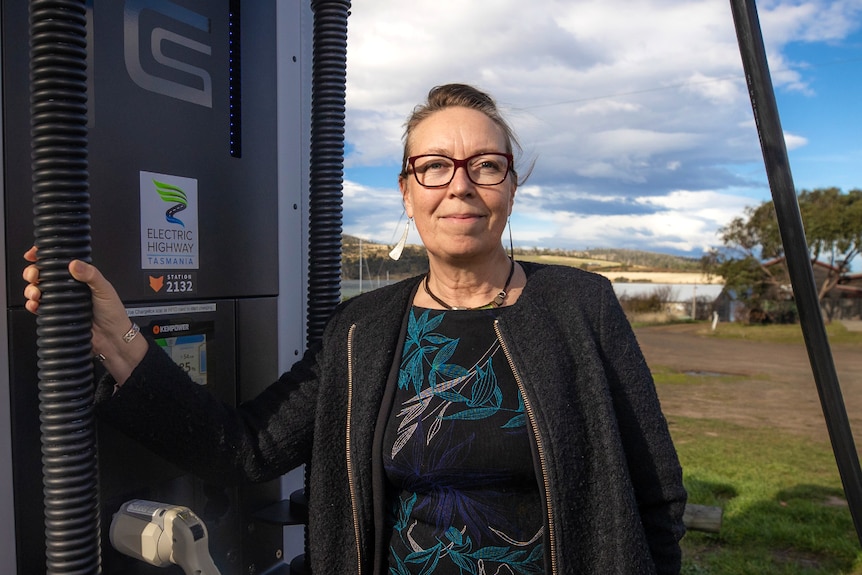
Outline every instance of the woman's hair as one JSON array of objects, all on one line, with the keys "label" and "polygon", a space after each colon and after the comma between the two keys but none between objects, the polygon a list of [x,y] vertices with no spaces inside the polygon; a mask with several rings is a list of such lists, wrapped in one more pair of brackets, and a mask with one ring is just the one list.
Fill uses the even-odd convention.
[{"label": "woman's hair", "polygon": [[[407,162],[409,155],[410,142],[413,131],[421,122],[436,112],[454,107],[463,107],[481,112],[498,125],[503,132],[506,139],[506,153],[521,152],[521,148],[512,128],[500,113],[494,100],[490,95],[472,86],[464,84],[447,84],[432,88],[429,92],[425,103],[416,106],[405,124],[405,132],[403,137],[404,148],[401,177],[406,176]],[[510,171],[518,184],[518,176],[514,168]]]}]

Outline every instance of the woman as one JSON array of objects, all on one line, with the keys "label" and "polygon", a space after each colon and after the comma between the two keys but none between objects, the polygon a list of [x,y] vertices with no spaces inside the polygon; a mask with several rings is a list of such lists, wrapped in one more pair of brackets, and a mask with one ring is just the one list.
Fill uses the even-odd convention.
[{"label": "woman", "polygon": [[[412,218],[429,254],[429,273],[347,300],[334,312],[320,343],[258,397],[235,410],[220,405],[187,378],[157,346],[135,332],[114,289],[93,266],[72,261],[69,272],[92,288],[94,305],[93,351],[108,371],[97,392],[100,416],[174,461],[207,478],[228,481],[271,479],[302,463],[310,463],[310,562],[314,573],[679,573],[685,497],[680,469],[647,366],[607,279],[577,269],[513,262],[500,242],[518,184],[512,161],[515,138],[488,95],[467,85],[435,87],[406,123],[404,163],[398,182],[408,217]],[[25,270],[27,309],[38,311],[38,271],[31,265]]]}]

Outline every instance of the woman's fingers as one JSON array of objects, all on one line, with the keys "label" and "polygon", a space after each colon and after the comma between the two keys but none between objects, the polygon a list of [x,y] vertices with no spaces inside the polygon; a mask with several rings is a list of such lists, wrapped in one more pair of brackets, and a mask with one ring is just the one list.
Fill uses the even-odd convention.
[{"label": "woman's fingers", "polygon": [[[39,271],[37,267],[31,264],[25,267],[22,273],[22,277],[29,284],[24,288],[25,304],[25,308],[32,313],[36,313],[38,309],[41,296],[41,291],[37,286],[39,279]],[[37,247],[33,246],[24,255],[24,259],[29,262],[36,262]]]},{"label": "woman's fingers", "polygon": [[32,246],[24,255],[24,260],[31,262],[36,262],[37,258],[37,250],[36,246]]},{"label": "woman's fingers", "polygon": [[80,260],[73,260],[69,265],[69,269],[70,273],[74,279],[88,285],[92,293],[94,309],[100,306],[107,306],[121,310],[125,317],[125,310],[123,305],[113,286],[102,274],[96,267]]}]

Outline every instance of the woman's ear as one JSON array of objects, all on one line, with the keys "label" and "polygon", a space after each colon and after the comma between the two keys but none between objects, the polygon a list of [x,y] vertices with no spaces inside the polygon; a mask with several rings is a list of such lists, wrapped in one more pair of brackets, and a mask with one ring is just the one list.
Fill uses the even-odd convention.
[{"label": "woman's ear", "polygon": [[408,218],[413,218],[413,210],[412,203],[407,183],[407,179],[403,176],[399,176],[398,183],[400,191],[402,195],[402,200],[405,212]]}]

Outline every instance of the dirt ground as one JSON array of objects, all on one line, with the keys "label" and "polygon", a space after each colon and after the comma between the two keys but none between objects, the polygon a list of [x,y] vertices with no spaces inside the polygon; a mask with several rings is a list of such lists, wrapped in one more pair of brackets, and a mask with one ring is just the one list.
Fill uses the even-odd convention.
[{"label": "dirt ground", "polygon": [[[698,418],[722,419],[741,425],[775,428],[828,443],[829,434],[805,344],[754,343],[742,340],[725,340],[697,334],[704,326],[687,324],[640,328],[635,330],[648,364],[654,369],[661,367],[704,374],[703,381],[716,374],[728,374],[740,376],[716,385],[705,384],[663,385],[658,389],[662,405],[668,419],[675,415]],[[857,345],[833,345],[831,349],[845,407],[858,451],[862,446],[862,349]]]}]

